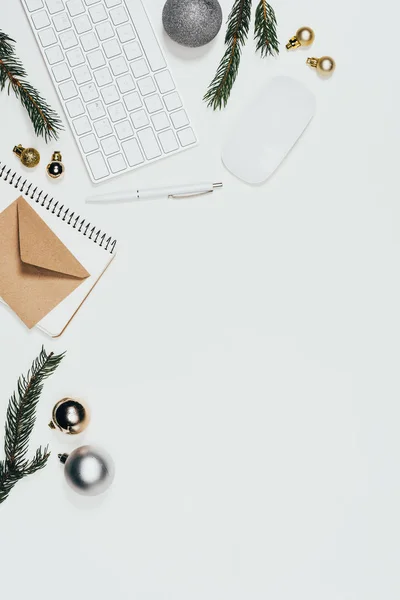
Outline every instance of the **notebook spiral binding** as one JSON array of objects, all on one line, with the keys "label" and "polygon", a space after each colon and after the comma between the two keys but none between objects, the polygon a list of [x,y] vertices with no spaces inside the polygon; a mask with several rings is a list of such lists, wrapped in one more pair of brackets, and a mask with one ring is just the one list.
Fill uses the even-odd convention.
[{"label": "notebook spiral binding", "polygon": [[98,245],[113,254],[118,241],[107,236],[107,234],[98,229],[96,231],[96,226],[91,227],[91,223],[87,221],[79,215],[75,215],[69,208],[65,208],[63,204],[60,206],[58,201],[54,201],[53,197],[49,198],[49,194],[30,183],[15,171],[0,162],[0,179],[12,185],[21,192],[47,210],[49,210],[58,217]]}]

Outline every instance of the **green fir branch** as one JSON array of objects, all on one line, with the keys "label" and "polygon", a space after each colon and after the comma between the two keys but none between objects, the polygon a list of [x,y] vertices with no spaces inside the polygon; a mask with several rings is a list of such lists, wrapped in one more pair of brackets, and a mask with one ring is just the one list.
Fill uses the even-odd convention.
[{"label": "green fir branch", "polygon": [[0,461],[0,504],[5,501],[15,484],[26,476],[36,472],[45,466],[50,455],[48,448],[38,448],[32,460],[27,459],[29,441],[36,419],[36,408],[42,392],[44,382],[56,369],[65,355],[48,354],[42,349],[40,355],[34,361],[31,368],[26,376],[22,375],[18,380],[17,391],[13,393],[9,402],[6,418],[4,446],[5,460]]},{"label": "green fir branch", "polygon": [[225,107],[228,101],[233,86],[237,76],[240,63],[242,49],[247,39],[250,25],[252,0],[235,0],[232,10],[228,18],[228,25],[225,40],[226,50],[221,60],[214,78],[210,84],[208,89],[203,99],[207,104],[215,110]]},{"label": "green fir branch", "polygon": [[260,1],[256,9],[255,18],[254,38],[257,42],[256,51],[261,51],[261,57],[279,55],[279,43],[276,30],[277,22],[274,9],[270,6],[266,0],[260,0]]},{"label": "green fir branch", "polygon": [[27,80],[27,74],[21,62],[16,56],[13,44],[16,42],[0,30],[0,90],[7,88],[8,95],[12,90],[26,110],[32,123],[37,136],[44,136],[46,143],[52,139],[57,140],[59,131],[63,129],[61,120],[57,113],[51,108],[40,94]]}]

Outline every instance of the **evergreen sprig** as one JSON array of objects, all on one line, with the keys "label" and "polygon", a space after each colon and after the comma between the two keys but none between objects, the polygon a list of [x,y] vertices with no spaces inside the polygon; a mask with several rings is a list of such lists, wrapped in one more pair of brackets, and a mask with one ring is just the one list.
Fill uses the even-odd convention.
[{"label": "evergreen sprig", "polygon": [[246,42],[249,30],[251,17],[251,8],[252,0],[235,0],[232,10],[228,17],[228,25],[225,40],[226,50],[222,58],[214,78],[211,83],[203,99],[215,110],[225,107],[229,98],[231,90],[237,77],[241,55],[241,48]]},{"label": "evergreen sprig", "polygon": [[22,375],[18,380],[17,389],[10,398],[6,416],[5,435],[4,443],[5,459],[0,462],[0,504],[5,501],[16,483],[25,477],[36,472],[45,466],[50,455],[48,448],[38,447],[32,460],[27,459],[29,441],[36,419],[36,408],[42,392],[44,382],[56,369],[65,355],[47,354],[42,347],[40,355],[36,358],[26,376]]},{"label": "evergreen sprig", "polygon": [[27,80],[27,74],[21,62],[16,56],[13,44],[16,42],[0,30],[0,90],[7,88],[8,95],[12,90],[23,106],[27,110],[29,117],[32,122],[36,135],[44,137],[46,142],[52,139],[58,140],[58,132],[63,129],[61,120],[57,113],[51,108],[40,94]]},{"label": "evergreen sprig", "polygon": [[256,51],[260,51],[262,58],[269,55],[273,56],[279,54],[279,45],[276,28],[277,22],[275,12],[271,5],[265,0],[260,0],[255,12],[255,26],[254,31],[255,35],[255,39],[257,43],[256,47]]},{"label": "evergreen sprig", "polygon": [[[224,108],[228,101],[239,70],[242,48],[247,40],[250,25],[252,0],[235,0],[232,10],[228,17],[225,41],[226,50],[221,60],[216,73],[203,99],[207,104],[215,110]],[[275,12],[266,0],[260,0],[256,10],[254,31],[256,43],[256,51],[260,51],[262,57],[270,55],[279,54],[279,44],[276,29],[277,22]]]}]

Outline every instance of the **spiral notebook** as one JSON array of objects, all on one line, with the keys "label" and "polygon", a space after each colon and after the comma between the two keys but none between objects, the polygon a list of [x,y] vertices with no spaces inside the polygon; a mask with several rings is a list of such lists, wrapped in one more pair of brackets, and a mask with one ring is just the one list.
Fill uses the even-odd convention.
[{"label": "spiral notebook", "polygon": [[116,240],[38,187],[21,175],[0,161],[0,301],[10,307],[29,328],[36,326],[52,337],[60,336],[86,300],[116,255]]}]

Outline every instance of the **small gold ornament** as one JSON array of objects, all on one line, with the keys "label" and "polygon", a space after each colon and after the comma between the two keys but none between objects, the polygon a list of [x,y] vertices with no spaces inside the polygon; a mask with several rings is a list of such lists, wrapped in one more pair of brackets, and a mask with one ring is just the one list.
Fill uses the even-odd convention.
[{"label": "small gold ornament", "polygon": [[336,63],[335,63],[334,59],[328,56],[324,56],[320,58],[307,58],[307,64],[313,68],[316,68],[319,74],[326,77],[332,75],[336,67]]},{"label": "small gold ornament", "polygon": [[39,164],[40,160],[40,154],[36,149],[32,148],[25,148],[20,144],[14,147],[13,152],[20,160],[23,165],[28,168],[34,168]]},{"label": "small gold ornament", "polygon": [[79,401],[71,398],[65,398],[61,400],[54,406],[52,414],[52,421],[48,424],[51,429],[57,429],[62,432],[67,434],[74,435],[78,434],[85,430],[89,423],[90,419],[90,413],[88,408],[80,399]]},{"label": "small gold ornament", "polygon": [[315,33],[311,28],[307,27],[303,27],[298,29],[295,36],[291,38],[286,46],[287,50],[295,49],[301,46],[305,47],[309,46],[314,42],[315,38]]},{"label": "small gold ornament", "polygon": [[46,168],[48,174],[51,178],[56,179],[60,178],[65,172],[65,168],[62,162],[61,152],[57,151],[53,153],[51,161]]}]

